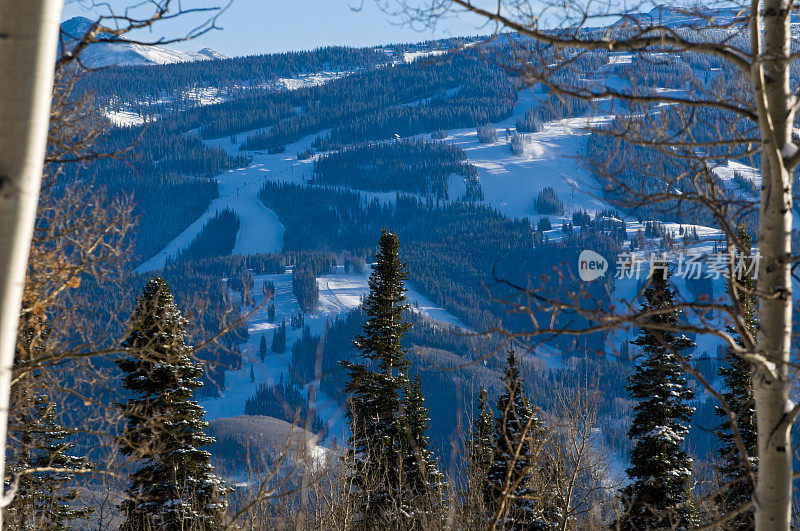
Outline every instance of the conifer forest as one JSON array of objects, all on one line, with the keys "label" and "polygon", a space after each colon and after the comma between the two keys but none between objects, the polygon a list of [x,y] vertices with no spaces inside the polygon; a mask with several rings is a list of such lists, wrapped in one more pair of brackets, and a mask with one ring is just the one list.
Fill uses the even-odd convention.
[{"label": "conifer forest", "polygon": [[800,323],[793,293],[800,287],[800,210],[794,202],[800,182],[800,3],[791,0],[656,2],[518,0],[364,0],[359,7],[340,0],[282,2],[191,0],[0,0],[0,476],[0,528],[18,530],[210,531],[215,530],[730,530],[787,531],[800,527]]}]

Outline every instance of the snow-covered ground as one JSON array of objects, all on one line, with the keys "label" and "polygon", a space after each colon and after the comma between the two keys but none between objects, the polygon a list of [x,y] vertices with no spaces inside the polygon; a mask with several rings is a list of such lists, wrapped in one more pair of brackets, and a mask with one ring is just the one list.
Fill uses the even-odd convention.
[{"label": "snow-covered ground", "polygon": [[[265,82],[244,84],[231,87],[219,87],[197,86],[178,94],[162,93],[162,97],[153,101],[140,101],[133,105],[126,105],[120,102],[114,102],[119,108],[111,106],[104,111],[105,116],[115,125],[123,127],[141,125],[144,121],[144,117],[134,109],[153,107],[170,106],[179,100],[181,108],[200,107],[224,102],[237,97],[241,97],[242,93],[247,91],[258,92],[267,92],[298,89],[321,85],[357,72],[356,70],[344,71],[336,71],[302,73],[292,77],[277,77]],[[159,115],[155,114],[150,117],[157,120]]]},{"label": "snow-covered ground", "polygon": [[233,210],[240,218],[240,226],[233,251],[234,254],[247,254],[278,251],[282,250],[284,228],[273,211],[266,208],[257,196],[265,178],[263,174],[255,173],[246,169],[230,171],[217,177],[219,197],[213,201],[206,212],[169,243],[158,253],[137,268],[136,273],[144,273],[163,267],[168,257],[174,258],[193,241],[202,230],[206,223],[218,212],[227,208]]},{"label": "snow-covered ground", "polygon": [[110,110],[105,111],[105,115],[112,124],[118,127],[128,127],[140,125],[144,124],[144,117],[138,113],[132,111],[120,110],[114,111]]},{"label": "snow-covered ground", "polygon": [[[296,76],[285,78],[281,77],[277,78],[275,85],[280,86],[288,90],[295,90],[309,87],[322,85],[329,82],[346,76],[355,73],[355,71],[324,71],[320,72],[300,74]],[[272,88],[272,85],[264,85],[259,88]]]},{"label": "snow-covered ground", "polygon": [[448,52],[445,50],[433,50],[429,51],[424,51],[404,52],[403,57],[403,62],[407,63],[411,63],[419,59],[434,56],[439,56]]},{"label": "snow-covered ground", "polygon": [[534,207],[537,194],[545,187],[552,187],[564,203],[567,217],[571,217],[572,212],[583,209],[592,213],[607,206],[595,197],[599,192],[594,180],[587,170],[579,164],[578,158],[588,138],[586,118],[575,118],[546,123],[540,133],[525,133],[525,152],[520,156],[512,154],[506,136],[506,129],[514,130],[517,119],[522,117],[525,111],[539,102],[542,95],[527,90],[520,93],[520,98],[511,117],[495,124],[500,140],[491,144],[479,144],[475,129],[450,131],[452,143],[465,150],[469,161],[477,167],[486,202],[512,218],[528,217],[532,219],[539,217]]},{"label": "snow-covered ground", "polygon": [[[292,273],[288,270],[285,274],[267,275],[255,275],[253,293],[257,309],[247,317],[249,336],[248,344],[242,345],[243,365],[240,370],[226,372],[226,387],[218,398],[203,399],[202,403],[206,410],[206,418],[213,419],[244,414],[245,402],[254,394],[261,383],[274,384],[287,377],[293,344],[301,337],[302,329],[294,330],[287,326],[287,349],[282,355],[268,352],[263,363],[259,356],[260,339],[264,334],[269,347],[275,327],[285,319],[289,323],[292,315],[299,313],[300,309],[292,290]],[[369,290],[367,282],[370,268],[362,275],[344,273],[343,267],[339,266],[334,273],[317,278],[319,290],[319,304],[316,313],[305,315],[304,321],[314,335],[321,335],[327,322],[359,306]],[[344,441],[343,413],[338,405],[312,384],[305,390],[308,398],[311,385],[315,387],[315,399],[310,405],[329,426],[329,437]],[[409,289],[406,295],[412,308],[431,320],[445,326],[453,326],[465,328],[461,322],[443,308],[437,306],[413,289]],[[275,287],[274,302],[276,310],[275,320],[270,323],[262,289],[265,282],[272,282]],[[251,367],[254,375],[254,381],[249,380]]]}]

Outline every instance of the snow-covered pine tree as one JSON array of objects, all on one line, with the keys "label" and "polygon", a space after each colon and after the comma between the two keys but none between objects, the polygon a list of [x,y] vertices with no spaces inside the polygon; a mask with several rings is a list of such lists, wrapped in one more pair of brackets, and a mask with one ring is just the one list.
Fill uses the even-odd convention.
[{"label": "snow-covered pine tree", "polygon": [[[80,507],[78,490],[67,487],[75,477],[74,470],[85,470],[92,467],[83,459],[70,453],[74,445],[66,441],[72,432],[64,428],[57,420],[54,405],[44,398],[38,396],[34,409],[34,416],[24,434],[14,433],[25,446],[25,468],[29,470],[59,469],[56,471],[46,471],[22,474],[14,501],[6,508],[7,513],[4,522],[16,529],[37,529],[60,530],[71,529],[75,520],[87,518],[94,511],[93,507]],[[11,466],[8,471],[13,474],[16,470],[16,466]]]},{"label": "snow-covered pine tree", "polygon": [[[752,369],[749,363],[738,356],[730,348],[725,351],[724,365],[720,367],[719,373],[725,383],[726,390],[722,396],[736,416],[737,429],[746,455],[741,455],[734,435],[729,417],[723,408],[717,407],[717,414],[723,419],[715,434],[719,441],[716,467],[721,482],[727,486],[718,498],[720,510],[727,513],[739,508],[752,500],[754,485],[745,464],[746,459],[754,473],[757,469],[758,448],[756,416],[752,380]],[[758,325],[757,310],[758,303],[753,279],[748,268],[752,264],[751,239],[743,223],[739,227],[737,236],[745,249],[734,263],[741,267],[738,271],[734,269],[729,286],[730,301],[738,300],[742,310],[741,314],[750,333],[755,337]],[[725,524],[727,529],[753,529],[755,525],[753,511],[748,511]],[[728,332],[736,336],[735,330],[729,327]],[[743,342],[738,337],[738,343],[743,347]]]},{"label": "snow-covered pine tree", "polygon": [[494,442],[493,438],[494,428],[494,418],[488,406],[488,391],[481,386],[478,399],[478,414],[473,422],[468,449],[469,466],[476,479],[480,481],[482,491],[485,480],[494,458]]},{"label": "snow-covered pine tree", "polygon": [[425,407],[420,378],[417,376],[407,383],[403,398],[403,425],[405,432],[403,443],[403,468],[405,475],[402,482],[410,494],[405,501],[407,507],[406,512],[414,517],[416,513],[428,511],[440,505],[446,488],[443,476],[438,469],[437,461],[430,448],[430,441],[426,434],[430,425],[429,410]]},{"label": "snow-covered pine tree", "polygon": [[402,424],[402,392],[407,384],[408,361],[401,340],[411,325],[404,320],[406,304],[404,281],[407,277],[405,266],[399,259],[399,242],[396,235],[384,230],[380,238],[376,261],[369,279],[370,291],[363,304],[363,310],[367,317],[362,334],[354,340],[354,346],[361,351],[363,363],[341,362],[349,374],[346,390],[349,394],[347,405],[347,416],[351,429],[349,447],[355,466],[354,475],[355,487],[360,490],[358,511],[362,522],[372,525],[382,522],[397,523],[397,507],[403,503],[401,486],[404,460],[403,443],[405,436]]},{"label": "snow-covered pine tree", "polygon": [[203,432],[209,425],[205,422],[203,409],[193,398],[193,392],[201,386],[200,377],[203,370],[190,359],[191,349],[185,342],[187,321],[181,314],[165,281],[157,276],[148,282],[139,298],[129,324],[129,335],[123,345],[125,356],[116,361],[123,374],[123,387],[135,395],[124,404],[117,404],[127,420],[118,444],[134,470],[130,476],[131,483],[127,490],[128,499],[120,506],[124,519],[121,529],[130,531],[143,529],[202,530],[215,528],[222,523],[228,489],[214,473],[209,461],[210,453],[201,449],[214,441]]},{"label": "snow-covered pine tree", "polygon": [[501,378],[506,389],[497,401],[498,416],[495,421],[493,446],[494,458],[488,472],[485,491],[486,504],[493,517],[498,516],[496,524],[505,529],[545,530],[556,528],[557,517],[549,507],[549,494],[543,488],[547,483],[546,479],[547,473],[539,456],[544,444],[545,432],[532,406],[524,393],[523,380],[518,368],[515,354],[512,347],[507,354],[507,365]]},{"label": "snow-covered pine tree", "polygon": [[654,264],[650,281],[644,293],[643,311],[651,312],[633,344],[639,346],[638,362],[627,387],[631,397],[638,401],[628,436],[633,443],[630,466],[626,470],[632,483],[622,491],[625,514],[619,522],[622,529],[685,529],[692,526],[694,515],[691,505],[691,495],[689,481],[692,471],[692,460],[683,447],[694,410],[688,403],[695,396],[688,386],[684,370],[676,354],[686,356],[693,343],[686,337],[673,331],[681,314],[674,309],[675,293],[669,283],[669,272],[665,264]]},{"label": "snow-covered pine tree", "polygon": [[87,518],[93,511],[92,507],[81,507],[78,490],[68,487],[76,475],[73,471],[90,469],[91,465],[86,459],[72,455],[73,444],[67,440],[75,432],[66,428],[58,421],[58,404],[52,400],[47,377],[40,370],[17,372],[19,364],[34,365],[36,356],[46,354],[49,334],[44,318],[22,312],[15,354],[15,381],[11,390],[11,413],[9,417],[9,437],[6,450],[6,488],[10,488],[18,475],[17,492],[10,504],[4,508],[3,522],[8,528],[61,530],[70,528],[75,520]]},{"label": "snow-covered pine tree", "polygon": [[488,393],[485,388],[481,387],[479,393],[477,414],[472,420],[469,438],[466,442],[466,482],[464,491],[461,497],[463,501],[462,513],[466,520],[465,525],[470,528],[486,526],[489,516],[486,509],[486,500],[484,496],[487,486],[487,475],[494,457],[494,417],[489,409],[488,400]]}]

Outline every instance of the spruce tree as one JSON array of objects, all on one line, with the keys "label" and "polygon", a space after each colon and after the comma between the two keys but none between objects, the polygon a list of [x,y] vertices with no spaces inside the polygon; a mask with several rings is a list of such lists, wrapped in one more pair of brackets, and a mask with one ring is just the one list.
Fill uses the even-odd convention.
[{"label": "spruce tree", "polygon": [[[11,504],[6,508],[5,523],[16,529],[37,529],[60,530],[71,529],[75,520],[88,518],[94,510],[89,507],[82,507],[78,504],[79,494],[76,489],[67,487],[75,478],[75,470],[84,470],[91,467],[84,459],[70,454],[74,446],[67,440],[73,432],[63,427],[56,419],[56,406],[41,395],[34,399],[34,408],[22,415],[24,422],[16,422],[10,426],[11,441],[8,446],[8,471],[12,474],[20,473],[17,492]],[[60,471],[44,471],[29,473],[33,470],[50,468]]]},{"label": "spruce tree", "polygon": [[490,514],[496,514],[500,509],[500,503],[504,503],[498,525],[511,529],[553,529],[557,520],[556,515],[548,507],[548,493],[541,488],[546,482],[547,473],[539,458],[544,441],[544,430],[524,392],[523,379],[519,371],[514,351],[512,347],[508,350],[507,365],[501,379],[506,389],[497,401],[498,416],[495,421],[493,448],[494,458],[489,468],[484,495]]},{"label": "spruce tree", "polygon": [[360,491],[360,516],[364,523],[394,522],[397,517],[395,509],[404,504],[403,480],[407,446],[401,408],[403,392],[408,386],[407,372],[409,365],[401,340],[411,325],[404,320],[404,313],[407,309],[404,282],[407,277],[405,266],[400,260],[398,236],[384,230],[380,238],[376,261],[369,279],[370,291],[363,304],[363,310],[367,317],[362,333],[352,342],[361,352],[363,363],[341,362],[349,374],[346,390],[349,394],[347,405],[347,416],[351,429],[349,447],[355,464],[354,479]]},{"label": "spruce tree", "polygon": [[495,420],[488,406],[488,394],[485,388],[481,387],[478,398],[478,412],[471,424],[470,435],[466,445],[466,490],[461,497],[464,501],[463,511],[468,527],[485,526],[488,519],[485,494],[487,490],[487,476],[494,458],[494,434]]},{"label": "spruce tree", "polygon": [[125,356],[116,361],[123,374],[123,387],[134,395],[124,404],[117,404],[127,420],[118,444],[134,470],[130,475],[131,484],[127,489],[128,499],[122,503],[123,530],[160,529],[176,530],[180,529],[201,530],[214,528],[221,525],[226,505],[224,499],[227,489],[219,478],[213,474],[209,452],[201,449],[214,441],[203,432],[209,426],[204,420],[204,410],[193,398],[193,392],[201,386],[202,369],[190,360],[191,349],[185,342],[187,322],[181,314],[165,281],[157,277],[149,281],[138,300],[129,324],[129,335],[123,344]]},{"label": "spruce tree", "polygon": [[478,414],[473,423],[471,437],[469,444],[468,451],[469,463],[473,473],[476,477],[483,484],[494,459],[494,442],[492,438],[494,431],[494,418],[489,409],[488,402],[488,393],[486,389],[481,386],[478,399]]},{"label": "spruce tree", "polygon": [[[59,404],[51,398],[52,387],[42,370],[18,370],[21,364],[34,365],[36,357],[47,353],[50,333],[43,317],[22,311],[15,354],[14,379],[10,395],[9,436],[6,449],[6,489],[11,488],[16,480],[17,491],[11,503],[4,508],[4,522],[9,528],[62,530],[71,528],[75,520],[87,518],[94,510],[89,507],[81,507],[78,490],[69,487],[77,473],[72,471],[91,469],[91,465],[86,459],[73,455],[74,445],[68,440],[76,431],[65,428],[58,420]],[[44,471],[48,468],[60,471]]]},{"label": "spruce tree", "polygon": [[406,512],[412,515],[416,512],[425,511],[442,503],[442,497],[444,493],[443,475],[438,470],[436,459],[430,449],[430,441],[426,434],[430,424],[429,412],[425,406],[420,377],[416,376],[408,383],[403,395],[403,424],[405,432],[405,437],[403,441],[403,468],[405,475],[402,482],[409,492]]},{"label": "spruce tree", "polygon": [[259,348],[259,353],[262,363],[265,359],[267,351],[267,345],[265,336],[262,332],[260,339]]},{"label": "spruce tree", "polygon": [[[737,429],[746,454],[741,456],[727,412],[721,407],[717,407],[717,413],[723,420],[715,433],[720,442],[717,452],[717,471],[721,482],[728,485],[718,497],[721,512],[730,512],[751,501],[755,490],[744,461],[748,461],[754,473],[757,469],[758,442],[751,368],[749,363],[735,354],[732,349],[727,348],[724,357],[725,364],[718,370],[727,390],[722,395],[736,417]],[[757,297],[753,280],[748,270],[752,263],[751,240],[743,223],[739,228],[737,236],[744,246],[744,252],[739,255],[737,265],[743,266],[739,271],[733,269],[729,289],[730,301],[737,300],[742,310],[742,316],[749,333],[755,337],[757,330]],[[749,511],[726,523],[726,529],[754,529],[754,511]],[[732,327],[728,327],[728,332],[736,338],[740,346],[745,345]]]},{"label": "spruce tree", "polygon": [[644,295],[643,311],[655,312],[644,318],[645,324],[632,344],[640,347],[637,365],[627,387],[631,397],[638,401],[634,409],[634,417],[627,436],[633,443],[631,463],[626,472],[632,483],[622,492],[626,513],[620,523],[623,529],[677,528],[684,529],[692,526],[694,515],[689,503],[691,494],[689,482],[692,471],[692,460],[683,447],[694,410],[689,404],[694,395],[688,386],[684,370],[676,354],[685,356],[693,344],[688,338],[674,331],[681,313],[674,309],[675,291],[669,286],[669,271],[661,264],[656,264]]}]

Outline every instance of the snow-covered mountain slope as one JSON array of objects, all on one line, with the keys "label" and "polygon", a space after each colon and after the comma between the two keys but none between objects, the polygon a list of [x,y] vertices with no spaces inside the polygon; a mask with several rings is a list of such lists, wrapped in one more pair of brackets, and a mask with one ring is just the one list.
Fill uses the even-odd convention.
[{"label": "snow-covered mountain slope", "polygon": [[720,26],[731,22],[739,14],[739,10],[735,8],[709,9],[699,11],[693,8],[684,9],[678,6],[673,6],[665,4],[654,6],[649,12],[629,15],[619,19],[614,25],[619,26],[626,26],[640,25],[644,26],[657,25],[674,28],[701,28],[709,26]]},{"label": "snow-covered mountain slope", "polygon": [[[247,317],[249,340],[242,346],[243,364],[239,370],[226,372],[225,389],[220,390],[219,398],[204,399],[202,403],[206,411],[206,418],[214,419],[243,414],[246,401],[256,392],[261,383],[272,385],[288,378],[292,347],[301,336],[303,330],[287,328],[286,352],[279,354],[269,352],[263,361],[259,357],[259,343],[263,333],[269,341],[276,326],[284,320],[290,321],[291,316],[301,312],[292,288],[292,270],[282,274],[254,275],[254,286],[251,293],[255,300],[255,309]],[[312,334],[320,335],[329,321],[359,306],[369,290],[368,283],[370,268],[362,274],[345,273],[343,266],[338,266],[334,272],[318,278],[319,296],[318,311],[304,316],[304,323],[309,327]],[[436,305],[408,285],[407,298],[412,310],[418,312],[425,318],[444,327],[465,328],[461,321],[443,308]],[[344,440],[343,414],[337,402],[327,397],[319,389],[314,389],[315,400],[310,404],[328,426],[328,437]],[[275,288],[274,303],[276,311],[275,318],[270,322],[262,288],[265,282],[272,282]],[[313,383],[303,389],[307,399],[310,386],[317,385]],[[250,379],[251,369],[255,379]]]},{"label": "snow-covered mountain slope", "polygon": [[232,170],[217,177],[219,197],[213,201],[204,214],[164,247],[161,251],[139,266],[135,272],[140,274],[162,268],[168,258],[175,258],[186,248],[202,230],[206,223],[219,212],[227,208],[236,212],[241,222],[233,253],[240,254],[274,252],[282,250],[284,228],[274,213],[263,205],[258,197],[258,192],[268,176],[257,168],[246,168],[238,170]]},{"label": "snow-covered mountain slope", "polygon": [[[148,46],[139,44],[122,42],[106,42],[89,45],[81,54],[81,61],[86,67],[97,68],[111,66],[126,66],[153,65],[228,58],[225,54],[209,48],[204,48],[196,52],[181,51],[165,46]],[[68,48],[88,30],[92,23],[89,19],[82,17],[74,17],[61,24],[63,45]]]},{"label": "snow-covered mountain slope", "polygon": [[150,46],[128,43],[100,43],[89,46],[82,54],[82,60],[85,65],[92,67],[149,65],[164,64],[226,58],[224,54],[208,49],[196,52],[190,52],[173,49],[165,46]]}]

